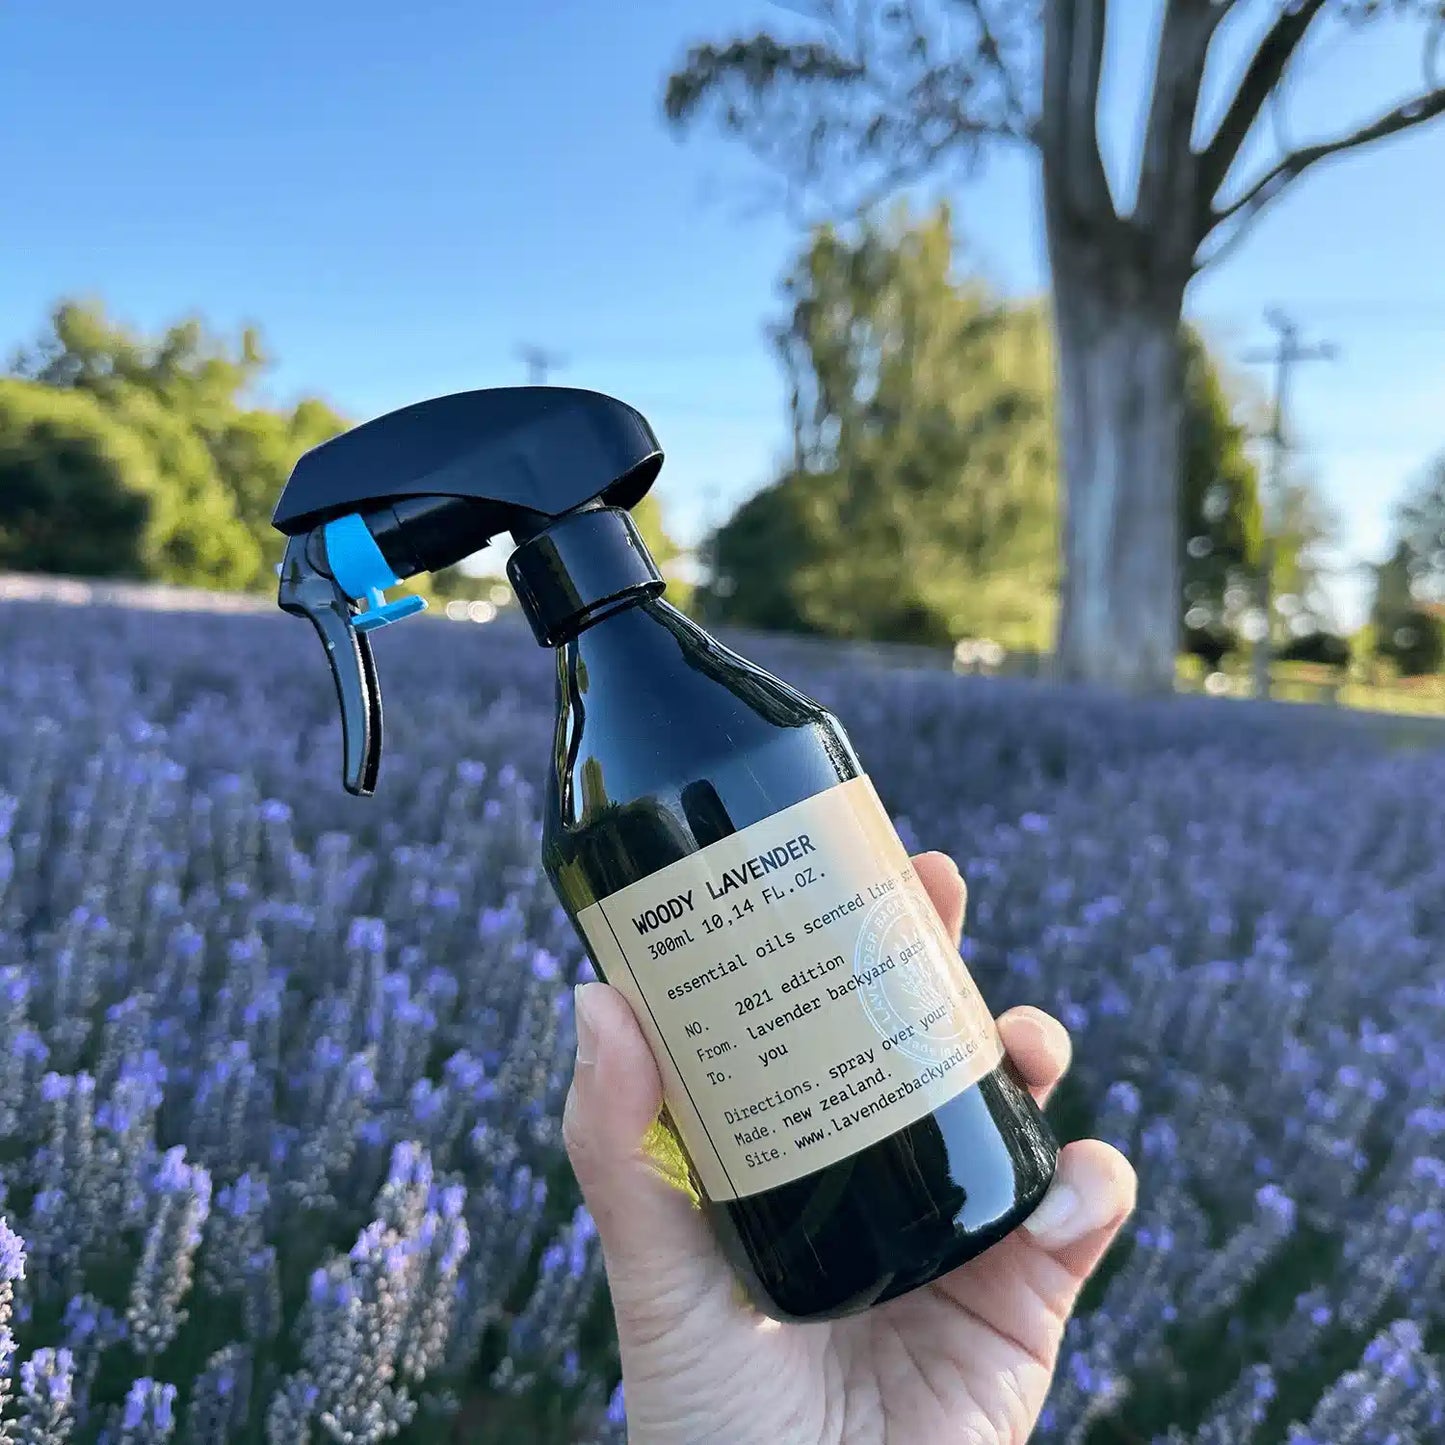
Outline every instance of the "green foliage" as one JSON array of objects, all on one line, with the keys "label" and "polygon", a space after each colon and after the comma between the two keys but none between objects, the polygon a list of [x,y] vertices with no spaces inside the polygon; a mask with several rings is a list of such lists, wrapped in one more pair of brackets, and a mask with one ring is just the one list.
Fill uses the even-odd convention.
[{"label": "green foliage", "polygon": [[[945,206],[916,224],[900,211],[888,225],[867,224],[852,241],[828,226],[818,229],[784,285],[791,312],[774,333],[788,382],[795,454],[784,476],[743,504],[711,541],[712,578],[699,599],[707,618],[741,625],[852,638],[949,644],[962,637],[986,637],[1020,650],[1043,650],[1053,632],[1060,504],[1053,427],[1053,373],[1047,324],[1040,308],[1001,305],[979,282],[956,279],[951,218]],[[1246,452],[1247,432],[1201,338],[1186,331],[1185,458],[1180,540],[1184,583],[1180,606],[1198,648],[1217,657],[1234,646],[1233,615],[1258,556],[1261,526],[1256,468]]]},{"label": "green foliage", "polygon": [[713,539],[713,576],[699,602],[711,619],[839,637],[934,642],[983,633],[1015,647],[1037,647],[1051,630],[1057,533],[1053,436],[1048,407],[1050,364],[1045,321],[1037,311],[1000,306],[981,286],[954,279],[952,221],[946,206],[915,225],[901,211],[887,224],[866,224],[851,241],[829,226],[819,229],[784,285],[791,312],[773,334],[788,378],[794,437],[793,463],[781,479],[746,503]]},{"label": "green foliage", "polygon": [[1397,514],[1396,527],[1398,537],[1405,550],[1406,567],[1413,594],[1419,597],[1445,602],[1445,453],[1434,461],[1414,487]]},{"label": "green foliage", "polygon": [[345,429],[348,423],[321,400],[305,399],[288,412],[261,408],[242,409],[233,403],[197,417],[194,424],[207,445],[217,471],[225,483],[244,522],[263,543],[269,565],[280,559],[281,541],[269,522],[281,489],[300,456]]},{"label": "green foliage", "polygon": [[142,443],[90,396],[66,393],[20,380],[0,379],[0,568],[51,571],[83,576],[109,575],[138,577],[146,574],[146,535],[154,486],[153,462]]},{"label": "green foliage", "polygon": [[1411,574],[1413,555],[1409,543],[1402,540],[1397,542],[1390,559],[1375,568],[1375,584],[1372,619],[1376,632],[1380,631],[1381,619],[1411,610],[1415,603],[1413,580]]},{"label": "green foliage", "polygon": [[654,494],[648,494],[632,511],[633,518],[645,543],[667,580],[667,601],[684,611],[690,611],[693,606],[693,589],[689,583],[677,574],[677,565],[683,556],[682,550],[666,532],[660,504]]},{"label": "green foliage", "polygon": [[1238,646],[1234,620],[1239,610],[1236,600],[1258,564],[1261,524],[1257,469],[1247,453],[1248,429],[1235,416],[1235,406],[1201,336],[1187,325],[1183,332],[1185,399],[1183,430],[1181,502],[1182,622],[1186,649],[1217,664],[1220,658]]},{"label": "green foliage", "polygon": [[1293,637],[1275,654],[1280,663],[1309,663],[1342,671],[1351,666],[1352,650],[1350,642],[1331,631],[1315,630]]},{"label": "green foliage", "polygon": [[1415,677],[1439,672],[1445,664],[1445,609],[1421,599],[1422,583],[1416,579],[1420,572],[1419,557],[1411,535],[1399,540],[1389,560],[1375,568],[1376,581],[1371,620],[1375,641],[1375,655],[1391,664],[1400,676]]},{"label": "green foliage", "polygon": [[[344,428],[345,422],[320,400],[306,399],[287,411],[249,406],[246,399],[267,364],[257,331],[247,327],[233,343],[211,335],[197,318],[183,320],[152,339],[110,319],[100,304],[65,301],[53,311],[48,331],[14,358],[13,371],[49,392],[83,397],[135,441],[146,459],[122,480],[122,491],[143,492],[149,499],[145,541],[137,544],[142,576],[171,583],[231,589],[269,590],[282,541],[268,523],[277,494],[301,453]],[[15,565],[43,566],[36,553]]]},{"label": "green foliage", "polygon": [[152,475],[150,537],[146,550],[146,575],[179,585],[239,590],[255,586],[262,566],[262,551],[257,535],[238,514],[232,495],[218,474],[203,439],[178,411],[152,391],[128,381],[109,388],[101,404],[144,445],[150,457]]},{"label": "green foliage", "polygon": [[1311,478],[1301,473],[1285,477],[1274,503],[1270,529],[1274,550],[1273,579],[1277,608],[1287,620],[1291,636],[1311,630],[1329,630],[1333,614],[1320,552],[1337,538],[1338,522]]},{"label": "green foliage", "polygon": [[1418,677],[1439,673],[1445,665],[1445,624],[1438,615],[1423,608],[1416,608],[1389,618],[1388,628],[1381,631],[1377,643],[1379,654],[1394,663],[1402,677]]},{"label": "green foliage", "polygon": [[[300,456],[345,429],[347,422],[320,398],[304,398],[287,409],[253,404],[251,396],[268,363],[258,331],[245,327],[234,340],[216,337],[195,317],[148,338],[109,318],[100,303],[67,301],[56,307],[42,336],[15,356],[0,419],[4,487],[0,497],[0,567],[144,578],[184,585],[269,592],[284,541],[269,523],[276,499]],[[473,577],[455,567],[407,581],[406,589],[435,603],[488,596],[499,579]],[[649,496],[635,513],[643,534],[663,567],[677,560],[678,549],[667,536],[656,501]],[[674,581],[668,596],[686,604],[687,587]]]}]

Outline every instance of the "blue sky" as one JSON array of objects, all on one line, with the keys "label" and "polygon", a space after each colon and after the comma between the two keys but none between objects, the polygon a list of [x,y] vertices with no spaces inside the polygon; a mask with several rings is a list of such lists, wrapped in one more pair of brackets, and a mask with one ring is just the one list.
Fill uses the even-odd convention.
[{"label": "blue sky", "polygon": [[[688,43],[791,18],[763,0],[542,1],[530,6],[318,0],[215,8],[157,0],[117,8],[54,0],[0,16],[0,135],[4,138],[7,232],[0,275],[0,348],[30,338],[60,295],[99,294],[122,319],[152,328],[194,309],[222,329],[257,321],[278,361],[267,385],[277,398],[320,392],[356,420],[435,393],[524,380],[518,344],[538,343],[567,357],[552,379],[620,394],[648,414],[670,455],[660,494],[674,530],[687,539],[768,478],[786,440],[780,377],[762,333],[777,308],[776,283],[800,239],[781,218],[749,204],[761,174],[742,151],[703,129],[682,144],[660,122],[662,77]],[[1229,361],[1265,340],[1264,306],[1291,306],[1311,336],[1336,342],[1340,359],[1300,371],[1295,416],[1309,463],[1343,522],[1341,567],[1384,548],[1391,502],[1445,440],[1445,122],[1306,177],[1226,263],[1196,284],[1189,304]],[[1421,76],[1418,38],[1388,22],[1363,35],[1328,29],[1308,47],[1280,129],[1295,144],[1342,127],[1395,100]],[[1044,281],[1033,171],[1026,160],[1000,157],[955,197],[971,260],[1007,291],[1035,291]],[[1126,171],[1156,0],[1133,0],[1111,39],[1104,108],[1107,159],[1118,176]],[[1260,13],[1260,0],[1246,1],[1208,89],[1217,95]]]}]

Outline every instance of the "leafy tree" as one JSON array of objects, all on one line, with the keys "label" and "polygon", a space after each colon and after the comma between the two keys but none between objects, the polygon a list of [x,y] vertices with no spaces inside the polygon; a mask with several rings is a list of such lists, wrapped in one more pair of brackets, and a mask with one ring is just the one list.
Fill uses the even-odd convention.
[{"label": "leafy tree", "polygon": [[[76,399],[75,416],[109,418],[111,440],[126,432],[135,444],[121,449],[131,469],[116,497],[145,497],[144,518],[135,513],[131,522],[145,531],[133,554],[116,550],[114,534],[97,540],[89,569],[103,568],[106,552],[116,559],[113,575],[142,575],[166,582],[229,589],[272,590],[284,540],[269,524],[276,500],[299,456],[345,429],[348,423],[323,401],[311,396],[284,410],[252,404],[250,398],[269,363],[257,329],[245,327],[233,341],[213,335],[198,318],[188,318],[151,338],[110,319],[101,303],[70,300],[57,305],[41,338],[13,358],[11,370],[37,388]],[[483,596],[497,579],[479,582],[455,567],[434,575],[408,580],[406,589],[435,601]],[[637,512],[639,525],[662,563],[672,563],[679,551],[666,535],[656,503],[650,497]],[[82,510],[72,521],[68,554],[81,563],[89,555],[78,531],[89,525]],[[34,458],[44,438],[27,432],[23,455]],[[56,569],[21,555],[15,565]],[[686,588],[676,583],[670,593],[686,602]],[[54,462],[61,469],[74,467],[69,455]],[[36,460],[34,477],[45,471]]]},{"label": "leafy tree", "polygon": [[1414,558],[1409,542],[1400,540],[1388,560],[1376,568],[1375,594],[1371,617],[1376,655],[1391,662],[1403,676],[1415,676],[1438,672],[1445,663],[1445,629],[1438,606],[1420,601],[1412,574]]},{"label": "leafy tree", "polygon": [[108,413],[143,443],[150,457],[150,513],[145,551],[147,576],[172,584],[241,591],[254,586],[262,567],[262,548],[255,532],[237,513],[232,494],[218,475],[203,439],[179,412],[150,391],[134,383],[120,383],[110,388],[103,405]]},{"label": "leafy tree", "polygon": [[255,539],[236,516],[197,436],[150,393],[128,383],[114,383],[107,402],[85,391],[70,391],[21,380],[0,380],[7,401],[0,415],[0,444],[7,456],[0,514],[8,540],[3,565],[29,570],[155,578],[182,585],[236,589],[249,584],[260,562]]},{"label": "leafy tree", "polygon": [[93,398],[12,379],[0,379],[0,568],[56,572],[82,576],[144,576],[147,570],[146,537],[154,480],[151,459],[138,437],[111,417]]},{"label": "leafy tree", "polygon": [[[788,178],[853,209],[912,182],[973,168],[993,142],[1029,148],[1039,156],[1058,352],[1060,442],[1067,497],[1058,656],[1065,675],[1160,691],[1172,687],[1176,654],[1179,512],[1185,372],[1179,340],[1184,294],[1197,272],[1230,248],[1263,210],[1318,164],[1427,121],[1445,111],[1445,86],[1432,78],[1421,93],[1349,131],[1279,154],[1246,180],[1240,164],[1282,92],[1303,41],[1327,22],[1362,23],[1390,11],[1421,21],[1429,60],[1440,36],[1440,0],[1166,0],[1155,40],[1152,83],[1132,176],[1109,177],[1097,133],[1106,23],[1140,11],[1123,0],[800,0],[805,24],[692,48],[666,87],[665,114],[680,128],[712,108],[723,126]],[[1252,20],[1263,30],[1212,125],[1201,115],[1203,84],[1222,27]]]},{"label": "leafy tree", "polygon": [[1396,515],[1396,543],[1390,558],[1377,568],[1372,618],[1377,654],[1391,661],[1405,676],[1439,672],[1445,663],[1445,539],[1445,456],[1434,462],[1407,496]]},{"label": "leafy tree", "polygon": [[1396,531],[1405,549],[1407,574],[1416,596],[1438,602],[1445,601],[1445,454],[1434,461],[1407,497],[1396,517]]},{"label": "leafy tree", "polygon": [[16,374],[52,387],[81,390],[106,400],[128,386],[145,390],[192,422],[235,408],[241,395],[253,384],[266,364],[257,330],[245,327],[234,346],[208,333],[199,318],[190,318],[171,326],[158,338],[147,338],[108,317],[99,301],[65,300],[53,310],[48,328],[31,347],[18,350],[11,365]]},{"label": "leafy tree", "polygon": [[1352,653],[1349,641],[1333,632],[1324,630],[1313,630],[1292,638],[1278,651],[1277,656],[1281,662],[1304,662],[1342,670],[1350,665]]},{"label": "leafy tree", "polygon": [[940,642],[982,633],[1017,646],[1040,647],[1052,622],[1056,525],[1046,328],[1036,311],[1002,309],[977,285],[954,280],[951,217],[946,206],[915,226],[902,211],[889,224],[868,226],[852,241],[823,226],[784,285],[790,313],[773,335],[789,381],[795,452],[787,475],[744,505],[713,542],[713,577],[703,601],[708,615],[748,625],[804,630],[833,636]]},{"label": "leafy tree", "polygon": [[195,423],[210,451],[219,474],[224,478],[242,518],[257,534],[276,536],[269,522],[281,489],[300,456],[345,429],[348,423],[325,403],[313,398],[302,401],[289,411],[231,406],[216,409],[214,415],[198,415]]},{"label": "leafy tree", "polygon": [[1315,482],[1304,472],[1286,476],[1277,491],[1270,528],[1274,553],[1272,576],[1274,603],[1272,624],[1283,646],[1290,636],[1306,635],[1312,631],[1334,628],[1333,606],[1327,587],[1327,572],[1322,553],[1337,539],[1339,520],[1325,502]]},{"label": "leafy tree", "polygon": [[1257,469],[1247,452],[1248,428],[1236,417],[1234,404],[1201,336],[1186,326],[1183,337],[1185,383],[1180,520],[1181,609],[1185,647],[1217,666],[1222,657],[1237,646],[1237,625],[1246,583],[1258,561],[1261,522]]},{"label": "leafy tree", "polygon": [[270,514],[284,482],[301,453],[345,428],[345,421],[318,399],[305,399],[287,411],[248,406],[247,399],[268,363],[257,330],[246,327],[233,343],[211,335],[198,318],[188,318],[150,339],[109,318],[101,304],[65,301],[53,311],[48,331],[13,360],[14,372],[43,385],[88,394],[117,419],[135,428],[152,450],[155,507],[169,518],[174,541],[156,554],[154,576],[160,580],[230,588],[272,588],[283,541],[270,526]]},{"label": "leafy tree", "polygon": [[[1052,416],[1053,377],[1046,327],[1036,308],[1001,308],[976,281],[955,280],[950,214],[945,206],[914,226],[901,211],[890,226],[864,225],[854,241],[821,227],[784,285],[791,311],[773,334],[787,373],[795,451],[787,476],[746,502],[713,540],[714,579],[703,597],[709,616],[763,628],[946,643],[965,635],[986,636],[1023,648],[1046,648],[1054,603],[1058,530]],[[1229,650],[1238,581],[1254,563],[1260,528],[1255,470],[1245,450],[1247,433],[1201,338],[1187,335],[1186,444],[1180,547],[1185,585],[1180,601],[1201,652]]]}]

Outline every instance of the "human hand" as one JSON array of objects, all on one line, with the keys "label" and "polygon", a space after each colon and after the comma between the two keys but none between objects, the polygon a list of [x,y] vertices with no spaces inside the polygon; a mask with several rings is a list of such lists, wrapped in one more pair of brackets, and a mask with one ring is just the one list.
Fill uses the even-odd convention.
[{"label": "human hand", "polygon": [[[577,990],[578,1060],[563,1122],[568,1151],[602,1243],[620,1343],[630,1445],[1024,1445],[1045,1401],[1065,1325],[1083,1286],[1133,1208],[1137,1180],[1120,1152],[1095,1139],[1071,1143],[1061,1151],[1056,1178],[1038,1209],[1023,1227],[968,1264],[930,1285],[851,1318],[822,1323],[779,1324],[749,1308],[704,1216],[686,1194],[664,1179],[642,1145],[663,1101],[660,1080],[650,1049],[623,997],[603,983],[588,983]],[[997,1020],[1005,1049],[1036,1099],[1043,1102],[1067,1069],[1071,1042],[1062,1024],[1038,1009],[1014,1008]],[[953,936],[961,936],[966,892],[956,867],[940,853],[916,858],[918,876]]]}]

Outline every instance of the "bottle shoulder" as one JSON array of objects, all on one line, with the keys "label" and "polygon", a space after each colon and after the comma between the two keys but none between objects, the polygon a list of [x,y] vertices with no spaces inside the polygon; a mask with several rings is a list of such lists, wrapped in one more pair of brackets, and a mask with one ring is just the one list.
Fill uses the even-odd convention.
[{"label": "bottle shoulder", "polygon": [[544,819],[544,861],[569,905],[580,908],[611,891],[859,773],[859,767],[842,727],[824,707],[732,652],[668,608],[588,647],[585,633],[558,657],[558,727]]}]

